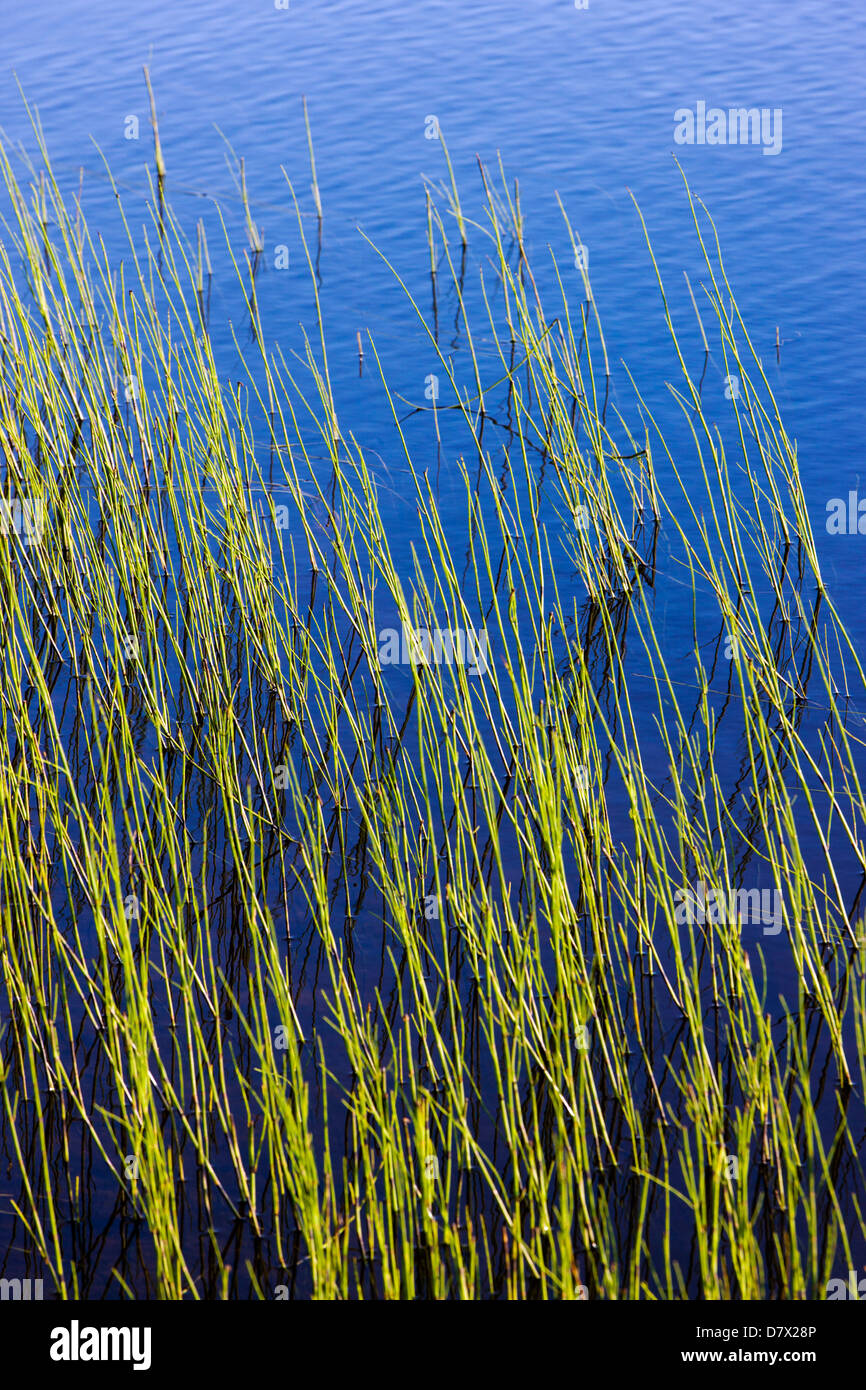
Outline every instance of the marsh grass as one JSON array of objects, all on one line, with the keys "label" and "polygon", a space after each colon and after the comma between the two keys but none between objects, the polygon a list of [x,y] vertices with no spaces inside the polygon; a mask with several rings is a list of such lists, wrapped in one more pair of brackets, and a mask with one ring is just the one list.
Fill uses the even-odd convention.
[{"label": "marsh grass", "polygon": [[[476,390],[467,393],[395,267],[446,384],[431,416],[463,434],[453,467],[465,500],[458,534],[442,514],[429,473],[415,466],[405,411],[383,378],[416,518],[412,572],[395,560],[374,468],[333,399],[321,311],[299,366],[272,350],[230,233],[211,251],[200,224],[192,248],[163,195],[164,166],[153,107],[160,197],[149,228],[129,235],[122,273],[61,193],[37,127],[41,169],[25,188],[0,149],[10,212],[0,251],[0,425],[4,496],[43,499],[43,541],[0,537],[0,692],[6,741],[0,767],[0,1077],[10,1248],[24,1249],[62,1296],[328,1298],[820,1298],[831,1274],[862,1263],[866,987],[860,893],[863,876],[862,667],[823,585],[793,445],[729,285],[711,220],[686,188],[706,266],[700,321],[713,322],[713,353],[743,384],[730,407],[734,449],[713,424],[658,282],[680,379],[668,389],[692,442],[688,458],[673,448],[636,383],[630,417],[609,405],[610,365],[590,284],[554,266],[550,305],[529,265],[520,195],[482,169],[483,216],[465,214],[448,153],[450,223],[427,190],[433,295],[450,296],[463,326]],[[481,679],[459,665],[384,669],[377,636],[384,625],[488,631],[492,661]],[[768,939],[726,920],[677,921],[683,890],[700,881],[726,892],[751,873],[781,893],[782,931]],[[205,270],[235,276],[252,318],[246,393],[220,374],[204,308]],[[659,539],[694,612],[690,658],[670,648],[656,614]],[[465,247],[477,238],[485,255],[480,317],[471,327]],[[318,306],[303,214],[289,188]],[[259,237],[241,173],[249,244]]]}]

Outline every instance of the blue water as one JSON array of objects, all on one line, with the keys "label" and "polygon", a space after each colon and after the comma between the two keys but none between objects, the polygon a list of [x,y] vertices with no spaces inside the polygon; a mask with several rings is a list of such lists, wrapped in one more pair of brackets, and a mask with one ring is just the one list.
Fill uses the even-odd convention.
[{"label": "blue water", "polygon": [[[166,195],[192,237],[199,217],[206,222],[215,269],[210,325],[228,371],[236,365],[229,324],[244,338],[244,306],[219,248],[217,203],[239,254],[246,242],[233,155],[244,156],[253,216],[264,231],[265,251],[257,288],[267,338],[289,351],[300,344],[299,320],[314,328],[312,293],[287,178],[297,191],[318,270],[332,379],[341,422],[378,461],[383,511],[398,560],[409,563],[408,489],[384,394],[369,361],[359,377],[356,334],[372,334],[391,388],[410,402],[423,403],[426,377],[436,367],[429,343],[373,242],[431,311],[424,178],[439,184],[447,175],[441,143],[424,135],[435,116],[445,135],[468,217],[482,204],[476,155],[519,179],[530,263],[543,263],[549,245],[568,263],[569,243],[555,197],[558,192],[584,245],[613,370],[612,401],[629,416],[632,400],[621,359],[684,448],[688,443],[664,386],[676,373],[654,274],[630,191],[643,210],[674,313],[699,374],[702,353],[682,270],[687,270],[698,297],[702,263],[675,155],[715,219],[732,286],[797,450],[830,596],[862,649],[866,628],[860,585],[866,569],[866,536],[829,536],[823,526],[827,501],[866,484],[861,448],[866,364],[862,229],[866,223],[866,144],[861,113],[866,31],[855,4],[733,3],[713,8],[666,0],[652,5],[594,0],[582,11],[566,0],[432,0],[428,3],[294,0],[286,11],[265,0],[199,0],[126,6],[87,0],[73,8],[54,0],[27,9],[2,0],[3,76],[0,121],[7,136],[34,151],[33,133],[14,79],[39,112],[52,162],[66,190],[81,188],[88,220],[118,257],[124,248],[103,155],[131,207],[143,216],[153,152],[142,64],[150,66],[168,172]],[[782,110],[782,145],[776,156],[753,145],[677,145],[674,113],[698,105]],[[440,507],[466,507],[447,446],[438,455],[429,430],[417,418],[410,427],[417,458],[438,467]],[[691,661],[690,613],[680,591],[660,586],[657,611],[673,648]],[[449,299],[440,305],[443,349],[470,381],[466,343]],[[324,215],[321,248],[317,248],[302,101],[307,96]],[[707,366],[704,400],[731,423],[718,350]],[[359,980],[379,969],[379,943],[358,935]],[[276,247],[288,247],[289,269],[274,268]],[[475,277],[483,254],[472,248],[468,274]],[[481,360],[497,361],[482,334]]]},{"label": "blue water", "polygon": [[[665,341],[658,296],[629,189],[640,201],[675,311],[692,321],[682,271],[697,275],[697,251],[674,154],[713,215],[745,320],[765,355],[789,431],[796,438],[809,503],[821,524],[829,497],[844,496],[861,481],[861,410],[866,382],[866,295],[862,273],[866,147],[860,96],[866,69],[866,34],[856,4],[734,3],[712,8],[668,0],[652,5],[592,0],[585,11],[561,0],[357,4],[293,0],[287,11],[261,0],[245,5],[216,0],[119,6],[109,3],[9,5],[4,9],[2,124],[8,135],[32,143],[12,73],[40,114],[55,165],[75,186],[83,166],[86,209],[109,243],[112,200],[95,141],[124,189],[144,191],[152,149],[142,63],[150,62],[169,171],[169,196],[191,228],[215,198],[242,223],[225,140],[246,160],[247,182],[268,253],[278,244],[290,247],[290,270],[261,278],[259,294],[270,334],[289,338],[310,296],[283,166],[309,211],[310,174],[300,98],[308,97],[325,219],[321,259],[322,293],[340,405],[377,410],[357,381],[355,340],[357,329],[373,331],[389,379],[411,399],[421,399],[429,362],[404,351],[411,317],[386,268],[359,234],[360,227],[416,288],[427,268],[422,177],[440,181],[447,174],[439,143],[424,138],[426,117],[439,118],[468,207],[480,192],[475,153],[519,178],[531,257],[538,263],[548,242],[563,255],[568,247],[553,192],[558,191],[588,252],[591,278],[613,361],[621,355],[655,400],[663,394],[657,359]],[[779,156],[766,156],[758,146],[675,146],[674,112],[703,100],[709,106],[782,108],[783,140]],[[827,541],[821,554],[834,597],[855,624],[866,539]],[[722,363],[714,360],[706,388],[723,396]],[[140,139],[123,138],[129,115],[140,118]],[[219,327],[222,288],[217,274],[213,321]],[[775,367],[775,326],[783,342],[781,367]]]}]

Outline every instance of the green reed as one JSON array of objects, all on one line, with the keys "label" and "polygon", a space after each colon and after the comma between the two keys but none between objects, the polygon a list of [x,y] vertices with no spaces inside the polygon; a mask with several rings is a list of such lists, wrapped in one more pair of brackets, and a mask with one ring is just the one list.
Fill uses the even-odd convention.
[{"label": "green reed", "polygon": [[[465,392],[409,287],[394,273],[438,358],[445,387],[431,426],[463,431],[455,475],[466,501],[456,536],[414,455],[400,400],[383,379],[417,523],[411,574],[395,561],[372,462],[337,410],[304,215],[290,186],[318,318],[300,361],[272,351],[228,226],[218,252],[197,225],[194,249],[164,197],[165,168],[151,95],[160,199],[118,266],[60,190],[37,126],[41,168],[24,187],[0,148],[10,213],[0,248],[0,426],[6,498],[41,498],[47,525],[38,544],[12,533],[0,543],[1,700],[7,740],[0,766],[1,1131],[16,1174],[15,1219],[61,1294],[232,1298],[241,1272],[258,1298],[292,1283],[312,1298],[812,1298],[862,1253],[860,1134],[866,1022],[862,920],[847,904],[842,879],[865,871],[861,742],[846,712],[866,686],[861,665],[823,585],[793,445],[732,294],[711,219],[686,190],[706,265],[703,311],[717,329],[716,355],[741,382],[732,452],[711,420],[658,278],[679,381],[668,387],[694,445],[687,459],[674,452],[636,385],[632,415],[606,405],[610,366],[592,288],[554,263],[550,308],[526,259],[524,211],[482,166],[483,219],[467,217],[443,143],[464,258],[454,263],[439,206],[427,195],[434,296],[454,295],[476,387]],[[727,920],[679,921],[683,889],[700,881],[727,893],[751,861],[780,892],[787,996],[772,991],[764,953]],[[488,632],[488,669],[416,663],[391,681],[380,662],[381,614],[392,627]],[[64,1233],[89,1213],[83,1156],[144,1252],[94,1276]],[[220,375],[203,303],[206,279],[231,269],[250,308],[245,389]],[[655,611],[660,536],[694,602],[692,664],[670,650]],[[375,985],[353,932],[361,906],[381,935]],[[479,319],[466,285],[465,247],[476,237],[485,253]],[[299,919],[315,966],[314,1003],[298,1004]],[[733,725],[741,764],[737,793],[716,753]],[[261,253],[241,163],[248,244]],[[503,392],[510,411],[506,446],[493,418]],[[275,492],[290,501],[290,526],[278,525]],[[806,726],[807,699],[824,713],[818,732]],[[546,460],[552,515],[535,471]],[[363,845],[363,904],[352,897]]]}]

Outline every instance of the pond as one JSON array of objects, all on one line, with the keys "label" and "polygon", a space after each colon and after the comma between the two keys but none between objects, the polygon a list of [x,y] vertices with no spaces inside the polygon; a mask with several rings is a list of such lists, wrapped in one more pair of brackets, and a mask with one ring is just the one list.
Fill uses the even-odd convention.
[{"label": "pond", "polygon": [[69,6],[54,1],[4,17],[0,416],[3,448],[2,1055],[0,1274],[84,1298],[817,1298],[862,1261],[865,850],[861,443],[865,381],[863,31],[854,5],[633,3],[269,0]]}]

